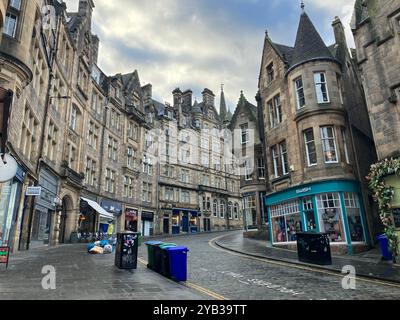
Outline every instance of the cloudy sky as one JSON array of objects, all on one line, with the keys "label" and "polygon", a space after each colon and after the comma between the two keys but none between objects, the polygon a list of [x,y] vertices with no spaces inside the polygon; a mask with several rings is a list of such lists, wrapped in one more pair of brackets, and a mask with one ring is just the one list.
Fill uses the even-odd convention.
[{"label": "cloudy sky", "polygon": [[[113,0],[94,0],[95,4],[93,33],[97,34],[101,41],[99,59],[99,66],[106,74],[127,73],[138,69],[142,84],[152,83],[154,97],[162,102],[171,100],[171,91],[178,86],[183,90],[191,88],[199,101],[202,89],[206,87],[216,92],[218,107],[220,88],[223,82],[228,105],[232,111],[236,105],[242,89],[249,101],[254,102],[256,92],[263,45],[266,29],[274,42],[293,46],[300,16],[300,0]],[[347,29],[348,42],[353,46],[353,41],[349,27],[355,0],[305,0],[306,10],[316,27],[327,44],[332,44],[334,40],[331,24],[335,16],[339,16]],[[76,11],[80,0],[66,0],[69,11]]]}]

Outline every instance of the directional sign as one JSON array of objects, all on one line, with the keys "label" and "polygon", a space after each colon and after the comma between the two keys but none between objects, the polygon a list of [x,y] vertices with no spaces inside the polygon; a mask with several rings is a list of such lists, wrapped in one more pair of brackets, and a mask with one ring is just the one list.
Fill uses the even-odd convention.
[{"label": "directional sign", "polygon": [[42,187],[28,187],[26,192],[26,196],[39,196],[41,195]]}]

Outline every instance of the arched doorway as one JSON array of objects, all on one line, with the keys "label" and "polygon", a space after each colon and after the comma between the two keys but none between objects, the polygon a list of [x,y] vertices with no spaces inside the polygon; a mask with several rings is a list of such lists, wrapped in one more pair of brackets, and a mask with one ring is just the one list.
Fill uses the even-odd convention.
[{"label": "arched doorway", "polygon": [[62,199],[62,208],[60,220],[60,224],[59,239],[58,239],[60,244],[66,243],[66,228],[68,219],[68,215],[72,210],[72,203],[71,199],[67,196]]}]

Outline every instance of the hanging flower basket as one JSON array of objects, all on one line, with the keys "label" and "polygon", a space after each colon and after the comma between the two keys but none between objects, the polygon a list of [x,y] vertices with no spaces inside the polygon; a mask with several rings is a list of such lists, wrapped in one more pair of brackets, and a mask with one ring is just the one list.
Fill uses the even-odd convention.
[{"label": "hanging flower basket", "polygon": [[393,209],[391,205],[395,194],[393,186],[386,185],[385,178],[392,175],[396,175],[400,177],[400,158],[395,159],[391,159],[386,159],[378,163],[371,166],[370,173],[367,178],[369,182],[369,187],[373,192],[374,200],[377,201],[380,218],[385,228],[385,233],[388,238],[393,257],[395,263],[399,253],[399,241],[393,217]]}]

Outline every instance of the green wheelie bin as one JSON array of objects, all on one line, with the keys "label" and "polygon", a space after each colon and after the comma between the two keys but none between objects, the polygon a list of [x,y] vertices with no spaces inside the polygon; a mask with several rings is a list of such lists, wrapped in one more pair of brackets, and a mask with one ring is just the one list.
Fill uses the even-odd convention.
[{"label": "green wheelie bin", "polygon": [[162,251],[161,246],[176,246],[176,244],[170,243],[163,243],[159,245],[156,245],[154,248],[154,266],[153,270],[161,274],[162,268]]},{"label": "green wheelie bin", "polygon": [[155,249],[159,247],[163,243],[159,241],[151,241],[144,243],[147,245],[148,253],[148,262],[147,267],[150,269],[154,270],[155,262]]}]

